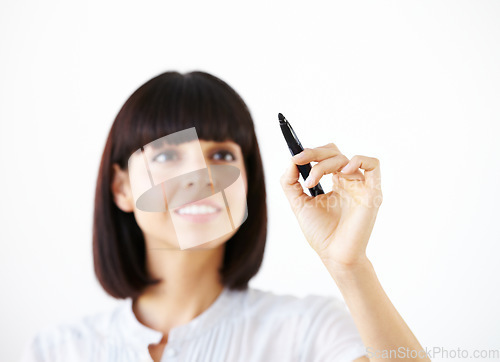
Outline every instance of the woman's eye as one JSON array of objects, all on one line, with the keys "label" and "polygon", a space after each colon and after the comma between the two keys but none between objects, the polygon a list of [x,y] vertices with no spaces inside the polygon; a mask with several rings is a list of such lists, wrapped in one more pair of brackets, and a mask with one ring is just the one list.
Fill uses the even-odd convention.
[{"label": "woman's eye", "polygon": [[178,158],[178,156],[176,152],[174,151],[165,151],[158,154],[158,155],[154,157],[153,161],[162,163],[168,161],[177,160]]},{"label": "woman's eye", "polygon": [[230,162],[235,160],[235,158],[233,154],[229,151],[225,151],[219,151],[212,155],[213,159],[217,161],[221,161]]}]

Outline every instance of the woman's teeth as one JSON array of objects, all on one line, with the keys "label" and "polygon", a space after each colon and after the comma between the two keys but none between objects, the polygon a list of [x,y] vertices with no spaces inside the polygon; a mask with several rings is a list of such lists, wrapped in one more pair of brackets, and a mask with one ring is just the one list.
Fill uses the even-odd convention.
[{"label": "woman's teeth", "polygon": [[193,215],[204,214],[210,214],[214,213],[218,211],[216,208],[210,206],[204,205],[194,205],[190,206],[184,207],[178,210],[177,213],[182,214],[189,214]]}]

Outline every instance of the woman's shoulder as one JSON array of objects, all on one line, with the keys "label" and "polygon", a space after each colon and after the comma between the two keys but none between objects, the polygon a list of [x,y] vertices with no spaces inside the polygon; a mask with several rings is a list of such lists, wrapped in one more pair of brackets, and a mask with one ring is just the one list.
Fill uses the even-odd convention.
[{"label": "woman's shoulder", "polygon": [[244,298],[245,309],[251,314],[281,315],[310,317],[314,317],[321,313],[327,313],[329,316],[346,313],[347,309],[342,300],[335,296],[331,295],[308,294],[304,296],[299,296],[286,293],[281,294],[270,291],[249,287]]},{"label": "woman's shoulder", "polygon": [[243,313],[237,313],[244,317],[248,324],[273,324],[277,326],[300,326],[299,330],[308,330],[308,333],[312,335],[314,331],[321,334],[323,330],[338,331],[340,334],[347,331],[355,333],[355,328],[350,314],[343,300],[335,296],[331,295],[308,294],[304,296],[299,296],[285,293],[281,294],[255,288],[248,288],[242,299],[242,309]]},{"label": "woman's shoulder", "polygon": [[289,294],[279,294],[269,291],[249,288],[244,297],[245,303],[246,319],[250,324],[263,325],[273,336],[269,338],[275,341],[278,335],[283,335],[294,341],[300,341],[300,355],[307,356],[309,360],[332,360],[332,356],[337,356],[333,360],[353,360],[365,354],[364,346],[350,314],[343,300],[333,295],[326,295],[310,294],[303,296],[297,296]]},{"label": "woman's shoulder", "polygon": [[114,321],[119,311],[127,301],[120,301],[113,306],[94,313],[92,313],[60,322],[52,322],[44,325],[37,330],[26,343],[22,361],[33,361],[58,360],[55,356],[78,354],[85,354],[85,352],[93,349],[100,343],[108,343],[113,337],[113,329]]}]

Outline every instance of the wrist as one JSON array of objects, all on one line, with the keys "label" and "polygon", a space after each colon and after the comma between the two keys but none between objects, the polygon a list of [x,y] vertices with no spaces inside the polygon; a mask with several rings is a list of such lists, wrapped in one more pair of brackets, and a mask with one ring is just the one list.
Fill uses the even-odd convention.
[{"label": "wrist", "polygon": [[374,274],[374,269],[372,263],[365,254],[348,263],[341,263],[325,258],[321,258],[328,271],[339,287],[350,284],[359,282],[369,277]]}]

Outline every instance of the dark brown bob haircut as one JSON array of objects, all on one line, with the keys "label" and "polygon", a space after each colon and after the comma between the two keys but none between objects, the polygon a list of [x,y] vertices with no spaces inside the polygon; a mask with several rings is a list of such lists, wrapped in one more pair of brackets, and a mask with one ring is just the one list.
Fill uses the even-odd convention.
[{"label": "dark brown bob haircut", "polygon": [[113,175],[112,166],[115,162],[125,171],[128,167],[128,158],[140,147],[166,135],[195,126],[199,139],[221,142],[231,140],[241,147],[248,180],[247,203],[248,216],[237,232],[226,242],[223,264],[219,270],[222,284],[230,289],[245,290],[248,286],[248,282],[259,270],[263,259],[267,233],[267,212],[264,173],[258,144],[251,115],[244,101],[228,84],[216,77],[205,72],[195,71],[190,73],[166,72],[151,79],[137,89],[126,101],[117,115],[111,128],[104,149],[97,178],[93,222],[93,247],[94,269],[98,280],[106,292],[116,298],[138,297],[148,285],[157,284],[160,280],[151,278],[146,271],[146,253],[144,236],[135,219],[133,212],[124,212],[116,206],[111,189]]}]

